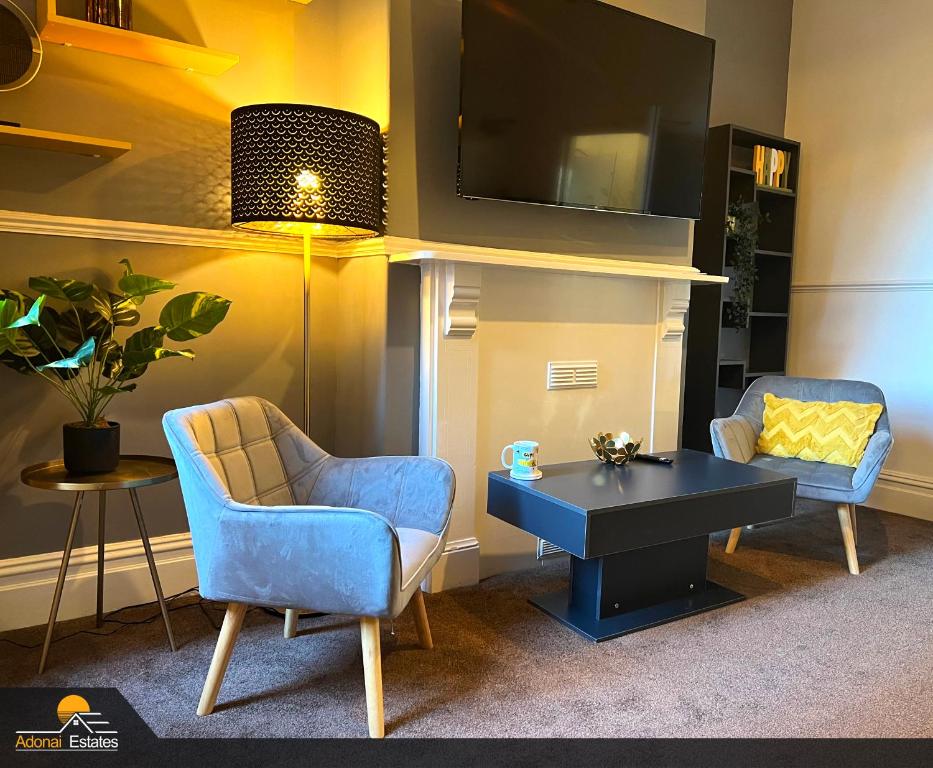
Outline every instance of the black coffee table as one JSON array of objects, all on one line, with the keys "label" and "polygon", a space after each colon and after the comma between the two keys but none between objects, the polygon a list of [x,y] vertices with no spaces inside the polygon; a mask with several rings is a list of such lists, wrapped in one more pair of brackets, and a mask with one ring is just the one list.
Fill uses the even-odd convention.
[{"label": "black coffee table", "polygon": [[561,547],[571,555],[570,589],[533,598],[531,603],[586,637],[599,642],[739,601],[745,596],[707,580],[709,534],[714,532],[793,516],[796,479],[778,473],[722,459],[700,452],[685,450],[660,454],[674,459],[672,466],[639,461],[618,468],[591,460],[543,467],[544,477],[536,481],[513,481],[506,470],[489,473],[487,513]]}]

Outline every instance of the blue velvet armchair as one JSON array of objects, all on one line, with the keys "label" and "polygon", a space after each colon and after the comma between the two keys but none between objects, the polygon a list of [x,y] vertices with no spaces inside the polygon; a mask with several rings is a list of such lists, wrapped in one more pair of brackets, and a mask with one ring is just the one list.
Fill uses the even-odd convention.
[{"label": "blue velvet armchair", "polygon": [[[756,454],[757,439],[763,428],[764,394],[770,392],[777,396],[805,401],[877,403],[885,405],[884,395],[876,385],[860,381],[764,376],[757,379],[744,394],[733,416],[713,420],[710,429],[714,454],[720,457],[762,467],[798,477],[797,497],[836,503],[849,572],[858,575],[856,505],[867,499],[893,445],[887,410],[883,409],[858,468]],[[733,553],[742,529],[732,529],[726,548],[726,553]]]},{"label": "blue velvet armchair", "polygon": [[247,607],[254,605],[286,609],[285,637],[294,637],[299,608],[360,617],[370,736],[384,735],[379,620],[398,616],[411,601],[421,646],[433,647],[420,585],[443,553],[455,487],[454,471],[443,460],[421,457],[334,458],[321,449],[269,402],[252,396],[168,412],[162,422],[177,465],[191,532],[200,592],[206,598],[229,603],[198,709],[199,716],[212,712]]}]

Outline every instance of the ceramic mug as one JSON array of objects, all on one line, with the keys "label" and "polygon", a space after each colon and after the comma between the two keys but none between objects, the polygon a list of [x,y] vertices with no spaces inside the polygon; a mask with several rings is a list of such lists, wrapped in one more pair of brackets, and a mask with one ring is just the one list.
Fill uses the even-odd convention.
[{"label": "ceramic mug", "polygon": [[[509,470],[511,478],[522,480],[534,480],[540,478],[542,474],[538,467],[538,460],[539,444],[534,441],[523,440],[507,445],[503,450],[501,456],[502,465]],[[513,453],[511,463],[506,463],[506,454],[510,449]]]}]

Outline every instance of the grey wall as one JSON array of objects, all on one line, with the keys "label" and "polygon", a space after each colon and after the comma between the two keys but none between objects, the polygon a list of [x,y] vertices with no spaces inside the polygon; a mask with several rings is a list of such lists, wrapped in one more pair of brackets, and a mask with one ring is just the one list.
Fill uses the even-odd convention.
[{"label": "grey wall", "polygon": [[[395,0],[391,7],[390,73],[391,81],[389,177],[391,199],[389,225],[391,234],[435,241],[529,250],[686,262],[691,228],[686,221],[459,198],[455,192],[458,147],[460,4],[459,0]],[[656,3],[668,22],[683,17],[685,27],[702,23],[702,2]],[[654,3],[616,3],[649,14]]]},{"label": "grey wall", "polygon": [[933,520],[933,295],[929,292],[933,282],[933,185],[928,178],[933,147],[933,60],[930,31],[933,26],[933,4],[926,0],[849,0],[841,14],[839,0],[801,0],[795,8],[786,127],[788,134],[802,142],[793,281],[788,368],[793,375],[870,380],[884,391],[896,443],[867,506]]},{"label": "grey wall", "polygon": [[[390,233],[436,241],[521,249],[677,262],[685,260],[690,238],[688,222],[629,215],[561,209],[485,200],[463,200],[456,195],[459,89],[460,0],[393,0],[390,21],[391,134],[389,175],[391,188]],[[783,130],[793,0],[616,0],[611,4],[716,38],[716,60],[710,124],[733,122],[780,134]]]},{"label": "grey wall", "polygon": [[710,120],[710,125],[733,123],[753,129],[783,136],[785,118],[793,0],[706,0],[706,34],[716,40],[716,49]]},{"label": "grey wall", "polygon": [[420,301],[411,301],[411,297],[420,297],[420,270],[410,265],[402,264],[390,264],[388,270],[387,300],[386,359],[386,425],[382,452],[391,455],[418,454],[420,373]]}]

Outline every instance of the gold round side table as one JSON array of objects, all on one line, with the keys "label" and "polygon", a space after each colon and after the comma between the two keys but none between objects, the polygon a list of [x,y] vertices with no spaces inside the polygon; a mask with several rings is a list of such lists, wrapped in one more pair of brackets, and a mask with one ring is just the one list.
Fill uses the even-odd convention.
[{"label": "gold round side table", "polygon": [[136,489],[170,481],[178,477],[174,460],[164,457],[137,455],[121,456],[119,464],[112,472],[90,475],[69,475],[60,459],[30,466],[21,471],[21,481],[27,485],[43,489],[77,492],[51,608],[47,630],[38,669],[40,674],[44,671],[61,598],[84,495],[95,491],[99,493],[98,507],[97,606],[96,623],[99,628],[103,622],[104,544],[105,538],[106,497],[107,491],[128,490],[147,559],[155,591],[165,625],[171,650],[176,650],[171,624]]}]

